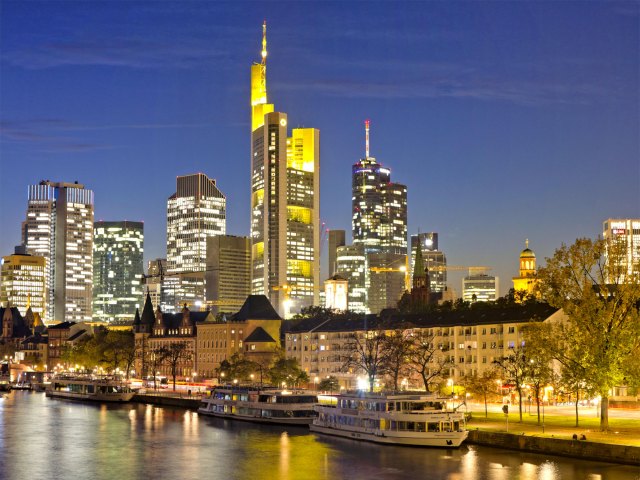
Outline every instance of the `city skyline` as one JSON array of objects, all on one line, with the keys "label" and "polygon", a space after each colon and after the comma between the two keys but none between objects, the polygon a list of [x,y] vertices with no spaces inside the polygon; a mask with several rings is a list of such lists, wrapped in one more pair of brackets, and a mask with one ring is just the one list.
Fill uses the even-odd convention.
[{"label": "city skyline", "polygon": [[[228,234],[249,234],[249,176],[246,166],[250,122],[246,65],[257,57],[262,19],[269,23],[270,99],[302,125],[312,125],[322,131],[321,218],[328,228],[350,230],[350,167],[364,152],[363,119],[371,118],[371,149],[408,188],[408,234],[436,230],[451,265],[493,265],[492,274],[503,279],[502,296],[518,270],[518,255],[528,237],[541,265],[561,245],[581,236],[597,237],[606,218],[638,218],[640,207],[640,177],[638,135],[638,7],[627,3],[593,4],[550,4],[408,5],[400,12],[387,11],[384,4],[349,4],[349,14],[338,18],[336,6],[315,4],[317,24],[311,24],[303,7],[268,4],[245,15],[245,8],[227,4],[97,4],[42,3],[38,8],[11,3],[3,5],[0,110],[2,125],[0,175],[11,180],[0,194],[0,220],[5,227],[0,254],[9,255],[20,241],[20,222],[24,219],[27,186],[46,178],[66,182],[79,181],[95,192],[95,220],[145,220],[145,260],[165,256],[166,200],[177,176],[201,172],[216,180],[228,197]],[[115,13],[123,8],[129,14],[124,22]],[[172,40],[165,39],[163,27],[172,29]],[[326,241],[321,264],[326,277]],[[125,194],[110,196],[116,184]]]}]

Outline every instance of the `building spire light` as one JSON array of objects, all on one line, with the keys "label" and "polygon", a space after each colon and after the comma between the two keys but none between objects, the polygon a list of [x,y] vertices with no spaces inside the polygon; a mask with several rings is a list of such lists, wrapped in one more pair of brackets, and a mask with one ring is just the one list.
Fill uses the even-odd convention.
[{"label": "building spire light", "polygon": [[366,119],[368,120],[365,120],[366,142],[366,153],[365,158],[369,158],[370,150],[370,142],[369,138],[370,124],[370,120]]},{"label": "building spire light", "polygon": [[266,29],[266,20],[264,20],[263,24],[263,28],[262,49],[261,55],[262,59],[262,65],[265,66],[266,64],[267,50]]}]

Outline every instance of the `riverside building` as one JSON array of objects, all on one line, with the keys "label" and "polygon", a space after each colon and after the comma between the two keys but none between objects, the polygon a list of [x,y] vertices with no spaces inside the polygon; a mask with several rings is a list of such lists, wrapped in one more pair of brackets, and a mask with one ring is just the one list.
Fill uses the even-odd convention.
[{"label": "riverside building", "polygon": [[52,182],[47,180],[28,187],[27,218],[23,225],[23,243],[28,254],[45,257],[45,277],[47,305],[45,319],[49,321],[89,321],[92,317],[93,246],[94,195],[92,190],[85,189],[84,185],[77,183]]},{"label": "riverside building", "polygon": [[319,130],[312,128],[294,128],[288,136],[288,114],[274,111],[274,104],[268,102],[266,83],[266,21],[263,26],[262,61],[251,66],[251,104],[252,108],[251,145],[251,233],[252,293],[266,295],[279,313],[285,317],[305,306],[317,305],[319,301],[320,249],[319,196]]},{"label": "riverside building", "polygon": [[23,317],[26,313],[30,306],[33,314],[37,314],[40,318],[44,317],[46,304],[45,276],[46,262],[44,257],[19,253],[22,247],[17,247],[15,254],[2,257],[0,272],[0,306],[6,305],[17,308]]},{"label": "riverside building", "polygon": [[132,312],[142,305],[143,293],[142,287],[143,271],[143,260],[144,226],[143,222],[125,221],[99,221],[94,223],[93,272],[93,319],[108,322],[130,320]]}]

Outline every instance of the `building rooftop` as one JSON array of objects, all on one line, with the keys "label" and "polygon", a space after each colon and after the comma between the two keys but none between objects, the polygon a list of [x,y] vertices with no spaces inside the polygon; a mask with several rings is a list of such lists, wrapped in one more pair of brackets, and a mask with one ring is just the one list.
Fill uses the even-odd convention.
[{"label": "building rooftop", "polygon": [[257,327],[245,340],[245,342],[264,343],[275,343],[275,340],[261,327]]},{"label": "building rooftop", "polygon": [[245,301],[239,312],[231,317],[230,321],[235,322],[251,320],[281,320],[281,318],[275,310],[266,296],[262,295],[250,295]]}]

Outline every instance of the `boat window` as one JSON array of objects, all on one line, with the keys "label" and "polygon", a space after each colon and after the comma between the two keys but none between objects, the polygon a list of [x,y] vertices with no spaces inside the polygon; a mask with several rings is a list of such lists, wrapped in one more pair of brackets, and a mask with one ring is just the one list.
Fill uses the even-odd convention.
[{"label": "boat window", "polygon": [[387,405],[387,410],[390,411],[394,411],[395,409],[395,403],[393,402],[389,402]]},{"label": "boat window", "polygon": [[440,424],[438,423],[428,423],[427,426],[427,431],[430,432],[439,432],[440,430]]},{"label": "boat window", "polygon": [[453,422],[453,427],[454,431],[459,431],[460,429],[460,422],[456,421]]}]

